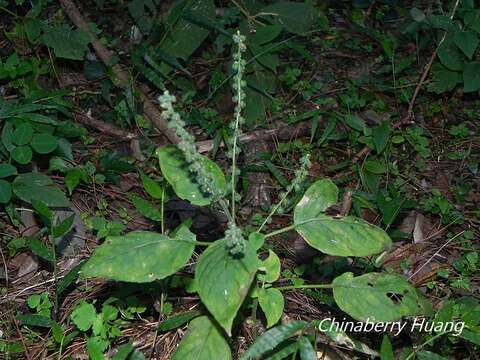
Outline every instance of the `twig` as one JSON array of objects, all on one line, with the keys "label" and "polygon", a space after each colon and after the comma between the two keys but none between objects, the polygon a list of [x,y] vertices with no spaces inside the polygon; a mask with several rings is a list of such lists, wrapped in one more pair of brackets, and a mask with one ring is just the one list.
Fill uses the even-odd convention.
[{"label": "twig", "polygon": [[[442,45],[446,38],[448,31],[444,31],[443,35],[437,46],[432,54],[416,87],[409,104],[406,116],[402,119],[402,123],[408,123],[413,117],[413,108],[419,93],[428,75],[432,65],[438,53],[439,47]],[[454,17],[459,4],[460,0],[456,0],[449,20],[453,20]]]},{"label": "twig", "polygon": [[[89,35],[92,45],[97,55],[107,67],[110,67],[115,77],[114,81],[115,85],[122,88],[126,88],[129,84],[129,77],[128,75],[119,64],[112,65],[112,52],[104,47],[100,42],[96,36],[90,29],[87,23],[72,0],[60,0],[62,8],[74,24],[80,29]],[[143,103],[145,115],[154,125],[154,126],[166,136],[170,142],[175,144],[179,142],[179,140],[174,131],[168,127],[166,120],[162,117],[161,113],[154,104],[143,91],[140,87],[137,90]]]},{"label": "twig", "polygon": [[411,279],[419,272],[427,265],[450,243],[455,239],[460,236],[466,231],[464,230],[462,231],[451,238],[446,242],[425,262],[407,279],[409,280]]},{"label": "twig", "polygon": [[22,344],[24,348],[24,353],[27,360],[31,360],[31,356],[29,352],[26,344],[22,333],[18,324],[18,322],[14,315],[12,315],[13,322],[16,329],[18,333]]}]

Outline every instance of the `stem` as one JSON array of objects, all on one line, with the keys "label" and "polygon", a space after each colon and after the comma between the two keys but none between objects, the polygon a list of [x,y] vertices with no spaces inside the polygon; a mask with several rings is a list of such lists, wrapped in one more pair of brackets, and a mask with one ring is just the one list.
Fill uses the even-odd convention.
[{"label": "stem", "polygon": [[254,298],[253,300],[252,307],[252,315],[251,313],[253,323],[256,324],[257,320],[257,314],[258,302],[258,298]]},{"label": "stem", "polygon": [[19,18],[19,16],[13,12],[6,8],[2,6],[0,6],[0,10],[1,10],[9,14],[15,18]]},{"label": "stem", "polygon": [[292,189],[288,187],[287,191],[277,204],[275,206],[264,221],[261,225],[257,231],[257,232],[261,232],[261,231],[268,221],[282,204],[288,196]]},{"label": "stem", "polygon": [[165,227],[164,220],[164,207],[165,191],[165,187],[162,188],[161,201],[161,206],[160,210],[161,220],[161,233],[164,234]]},{"label": "stem", "polygon": [[309,285],[295,285],[279,287],[276,287],[274,288],[280,291],[286,291],[298,289],[328,289],[333,288],[333,285],[331,284],[313,284]]},{"label": "stem", "polygon": [[212,242],[204,242],[196,241],[193,243],[197,246],[205,246],[207,247],[213,244]]},{"label": "stem", "polygon": [[53,316],[54,320],[57,320],[58,304],[57,283],[58,277],[58,273],[56,255],[56,250],[55,239],[53,235],[49,235],[52,243],[52,249],[53,267],[53,271],[54,283],[53,281],[54,289],[54,311]]},{"label": "stem", "polygon": [[293,224],[291,225],[281,229],[279,229],[265,235],[265,239],[266,238],[278,235],[282,233],[290,231],[295,229],[296,224]]},{"label": "stem", "polygon": [[229,221],[230,222],[234,223],[234,213],[230,214],[230,210],[229,212],[227,201],[226,203],[225,199],[220,199],[219,201],[220,207],[221,207],[223,211],[226,215]]},{"label": "stem", "polygon": [[413,350],[413,352],[408,355],[405,359],[405,360],[409,360],[413,358],[417,352],[431,342],[444,335],[450,333],[448,332],[443,332],[434,336],[423,343],[417,348]]}]

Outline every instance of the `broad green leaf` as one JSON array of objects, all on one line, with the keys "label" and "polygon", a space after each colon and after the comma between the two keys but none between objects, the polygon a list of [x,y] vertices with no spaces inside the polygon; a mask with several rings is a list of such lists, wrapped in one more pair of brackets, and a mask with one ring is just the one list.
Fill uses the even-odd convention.
[{"label": "broad green leaf", "polygon": [[355,217],[349,216],[341,218],[334,218],[324,215],[318,215],[318,216],[302,222],[295,222],[295,229],[306,241],[309,245],[324,253],[335,256],[367,256],[379,253],[390,248],[391,244],[391,240],[385,231],[361,219]]},{"label": "broad green leaf", "polygon": [[150,202],[134,194],[129,194],[129,199],[134,205],[137,210],[144,216],[154,221],[162,221],[162,215],[159,209],[158,209]]},{"label": "broad green leaf", "polygon": [[281,32],[284,26],[278,25],[267,25],[263,26],[259,26],[256,28],[254,33],[247,33],[247,43],[253,43],[258,45],[262,45],[267,43],[271,43]]},{"label": "broad green leaf", "polygon": [[227,342],[218,326],[207,316],[201,316],[194,319],[190,322],[188,330],[185,336],[180,343],[171,360],[183,360],[187,359],[196,360],[210,360],[215,359],[228,360],[232,359],[231,351]]},{"label": "broad green leaf", "polygon": [[87,301],[82,300],[75,308],[71,314],[70,317],[75,325],[76,325],[78,329],[84,332],[90,329],[93,325],[97,317],[95,307],[90,303],[85,302]]},{"label": "broad green leaf", "polygon": [[385,322],[397,320],[405,316],[424,315],[428,315],[432,313],[431,305],[406,279],[399,275],[376,273],[370,273],[356,277],[351,273],[344,273],[333,280],[333,292],[334,298],[339,308],[355,319],[360,321]]},{"label": "broad green leaf", "polygon": [[337,256],[366,256],[378,253],[390,247],[391,241],[387,234],[383,230],[360,219],[354,217],[332,218],[322,213],[330,206],[336,203],[338,195],[338,190],[335,184],[331,180],[323,179],[312,184],[295,208],[294,215],[294,220],[295,228],[307,242],[311,246],[327,254]]},{"label": "broad green leaf", "polygon": [[480,61],[475,61],[465,64],[463,71],[464,87],[464,92],[472,92],[480,90]]},{"label": "broad green leaf", "polygon": [[284,307],[284,298],[280,290],[273,288],[269,288],[265,289],[260,289],[258,294],[258,298],[259,304],[266,317],[267,321],[267,328],[269,328],[277,323],[280,319],[283,313]]},{"label": "broad green leaf", "polygon": [[472,10],[465,12],[464,19],[464,23],[471,29],[475,31],[479,34],[480,34],[480,10],[478,9],[472,11]]},{"label": "broad green leaf", "polygon": [[263,245],[265,241],[265,235],[257,232],[253,232],[249,234],[248,240],[252,246],[255,250],[259,250]]},{"label": "broad green leaf", "polygon": [[359,117],[355,115],[350,114],[346,114],[342,119],[346,125],[347,125],[353,129],[362,132],[366,126],[364,120]]},{"label": "broad green leaf", "polygon": [[32,159],[33,154],[31,149],[30,146],[26,145],[22,145],[22,146],[15,147],[11,153],[12,158],[18,163],[22,165],[27,165]]},{"label": "broad green leaf", "polygon": [[58,139],[54,136],[50,134],[46,133],[38,133],[33,136],[33,137],[30,144],[35,151],[40,154],[47,154],[53,151],[57,148],[58,144]]},{"label": "broad green leaf", "polygon": [[278,54],[273,53],[273,50],[271,44],[269,44],[262,46],[255,44],[250,45],[250,49],[255,57],[256,61],[257,61],[268,69],[276,73],[277,68],[280,64],[280,60]]},{"label": "broad green leaf", "polygon": [[70,203],[64,194],[48,176],[38,173],[25,173],[16,177],[13,183],[13,191],[16,196],[22,200],[31,203],[32,200],[40,201],[51,207],[69,207]]},{"label": "broad green leaf", "polygon": [[51,263],[53,263],[54,259],[52,252],[52,250],[47,247],[43,242],[37,239],[33,238],[29,238],[27,242],[26,243],[27,246],[34,254]]},{"label": "broad green leaf", "polygon": [[40,201],[34,200],[32,200],[31,203],[35,211],[41,216],[48,222],[49,227],[51,223],[53,218],[53,214],[52,212],[46,204]]},{"label": "broad green leaf", "polygon": [[308,324],[304,321],[293,321],[289,323],[284,325],[280,325],[267,331],[260,335],[250,347],[242,356],[239,360],[251,360],[259,358],[262,355],[272,350],[281,343],[287,339],[294,335],[299,331],[304,329]]},{"label": "broad green leaf", "polygon": [[17,174],[17,170],[16,167],[10,164],[5,163],[1,163],[3,164],[0,164],[0,178],[4,178],[12,176]]},{"label": "broad green leaf", "polygon": [[[175,56],[171,55],[171,54],[164,51],[160,48],[156,48],[158,49],[155,49],[154,55],[167,64],[173,68],[181,71],[191,76],[191,75],[186,68],[182,66]],[[158,66],[153,66],[152,61],[154,61],[149,55],[145,55],[144,58],[151,65],[156,69],[161,70],[161,68],[156,67]]]},{"label": "broad green leaf", "polygon": [[233,321],[245,298],[249,290],[258,266],[258,261],[255,251],[249,243],[247,244],[244,256],[239,258],[235,258],[231,256],[226,246],[226,241],[222,239],[217,241],[203,252],[198,261],[195,273],[195,280],[198,286],[198,293],[203,303],[216,320],[226,331],[230,336]]},{"label": "broad green leaf", "polygon": [[380,353],[381,360],[395,360],[395,357],[391,343],[387,334],[384,334],[381,346]]},{"label": "broad green leaf", "polygon": [[75,189],[80,183],[81,179],[85,180],[87,179],[87,175],[83,169],[78,168],[74,168],[70,170],[69,169],[64,179],[66,187],[67,187],[69,194],[72,194]]},{"label": "broad green leaf", "polygon": [[256,277],[261,281],[269,283],[275,282],[280,277],[281,265],[279,258],[273,250],[269,250],[269,256],[261,263],[260,268],[261,273]]},{"label": "broad green leaf", "polygon": [[131,341],[127,343],[122,345],[118,347],[116,354],[110,359],[115,360],[133,360],[132,357],[132,351],[134,351],[134,347]]},{"label": "broad green leaf", "polygon": [[186,11],[182,14],[182,18],[188,21],[193,24],[197,25],[207,30],[217,31],[223,35],[228,36],[226,37],[231,37],[231,34],[225,30],[221,22],[215,21],[210,18],[197,13]]},{"label": "broad green leaf", "polygon": [[189,231],[185,225],[178,230],[175,238],[170,238],[162,234],[143,231],[135,231],[122,236],[110,236],[103,244],[96,248],[93,254],[81,270],[81,277],[101,277],[121,281],[143,283],[164,278],[175,273],[183,267],[192,255],[195,244],[195,235]]},{"label": "broad green leaf", "polygon": [[183,0],[173,4],[167,21],[167,25],[170,29],[169,33],[161,45],[161,50],[183,60],[187,60],[194,51],[198,48],[208,35],[209,31],[202,27],[191,22],[181,17],[187,13],[191,16],[199,16],[208,18],[215,22],[215,6],[213,0]]},{"label": "broad green leaf", "polygon": [[141,31],[147,36],[150,31],[153,23],[153,19],[156,15],[156,9],[155,5],[152,0],[134,0],[129,2],[128,9],[130,14]]},{"label": "broad green leaf", "polygon": [[12,137],[12,141],[17,145],[26,145],[31,141],[33,134],[33,129],[31,125],[27,123],[21,125],[13,132]]},{"label": "broad green leaf", "polygon": [[418,360],[448,360],[448,358],[444,357],[432,352],[422,350],[417,353],[417,356]]},{"label": "broad green leaf", "polygon": [[39,38],[43,24],[40,19],[38,19],[28,17],[24,19],[25,31],[27,38],[31,43],[36,43],[36,40]]},{"label": "broad green leaf", "polygon": [[64,24],[56,27],[47,27],[43,36],[43,40],[46,45],[53,48],[54,52],[57,57],[65,58],[75,60],[82,60],[88,48],[88,44],[90,41],[88,34],[80,30],[73,30],[67,25]]},{"label": "broad green leaf", "polygon": [[384,120],[381,124],[377,126],[372,129],[372,133],[373,139],[377,153],[382,153],[388,143],[388,141],[391,131],[390,124],[388,120]]},{"label": "broad green leaf", "polygon": [[428,21],[433,27],[437,29],[441,29],[447,31],[451,30],[452,31],[454,30],[455,22],[454,22],[450,19],[448,15],[444,14],[446,15],[428,15]]},{"label": "broad green leaf", "polygon": [[58,238],[64,235],[69,231],[73,224],[75,218],[75,214],[72,214],[72,215],[66,218],[58,224],[52,227],[52,235],[54,238]]},{"label": "broad green leaf", "polygon": [[432,82],[427,86],[428,91],[434,92],[440,94],[446,91],[450,91],[454,89],[456,85],[463,82],[462,73],[456,71],[452,71],[448,69],[439,63],[433,65],[431,70],[432,76]]},{"label": "broad green leaf", "polygon": [[382,214],[382,218],[383,222],[387,225],[391,225],[400,212],[403,206],[406,199],[400,196],[395,198],[385,197],[382,191],[379,191],[376,198],[378,206]]},{"label": "broad green leaf", "polygon": [[12,188],[10,183],[5,180],[0,180],[0,203],[2,204],[6,204],[10,201],[12,194]]},{"label": "broad green leaf", "polygon": [[[204,206],[210,204],[212,200],[211,194],[204,194],[195,180],[194,175],[189,171],[187,163],[180,149],[174,146],[166,146],[158,149],[157,152],[162,173],[165,178],[172,187],[176,194],[182,199],[190,201],[193,205]],[[226,181],[223,173],[219,166],[214,162],[203,156],[203,165],[206,171],[210,173],[214,180],[213,186],[226,194]]]},{"label": "broad green leaf", "polygon": [[453,42],[449,36],[447,36],[446,40],[439,46],[438,51],[438,56],[442,64],[447,68],[454,71],[458,71],[462,70],[463,66],[463,62],[457,47]]},{"label": "broad green leaf", "polygon": [[273,350],[263,359],[267,360],[281,360],[288,359],[288,356],[295,354],[297,354],[299,345],[296,339],[294,340],[289,340],[285,341],[279,346]]},{"label": "broad green leaf", "polygon": [[36,314],[28,315],[27,315],[20,314],[15,317],[24,325],[50,328],[54,323],[55,322],[48,317],[43,315]]},{"label": "broad green leaf", "polygon": [[312,184],[306,191],[302,198],[295,207],[294,214],[294,222],[299,223],[311,219],[324,212],[328,208],[336,203],[338,198],[338,188],[330,179],[321,179]]},{"label": "broad green leaf", "polygon": [[14,146],[12,139],[13,133],[13,126],[11,122],[7,121],[8,122],[5,122],[3,126],[1,139],[2,141],[3,146],[10,152],[15,148],[15,144]]},{"label": "broad green leaf", "polygon": [[301,335],[298,339],[299,346],[300,358],[302,360],[318,360],[318,358],[315,350],[310,341],[307,337]]},{"label": "broad green leaf", "polygon": [[426,18],[425,13],[419,9],[415,7],[410,10],[410,14],[413,20],[417,22],[423,22]]},{"label": "broad green leaf", "polygon": [[364,161],[364,166],[365,170],[373,174],[375,174],[380,175],[385,173],[386,171],[386,167],[384,162],[380,160],[369,160],[371,159]]},{"label": "broad green leaf", "polygon": [[467,329],[464,329],[460,335],[463,339],[467,340],[479,346],[480,346],[480,333],[477,331],[471,331]]},{"label": "broad green leaf", "polygon": [[103,353],[108,347],[110,345],[110,341],[100,336],[94,336],[92,337],[88,337],[86,341],[86,345],[88,353],[89,359],[92,360],[105,360]]},{"label": "broad green leaf", "polygon": [[280,1],[265,7],[260,11],[263,13],[274,14],[273,19],[276,24],[283,26],[291,33],[300,34],[306,33],[312,26],[315,12],[311,4],[307,3],[284,1]]},{"label": "broad green leaf", "polygon": [[64,292],[68,287],[70,285],[76,280],[81,269],[85,262],[86,261],[83,261],[77,265],[70,270],[63,278],[59,280],[56,291],[57,295],[58,296]]},{"label": "broad green leaf", "polygon": [[192,320],[192,319],[201,315],[201,312],[197,310],[190,310],[192,311],[182,312],[184,313],[174,315],[162,321],[158,326],[158,331],[169,331],[177,328]]},{"label": "broad green leaf", "polygon": [[18,116],[18,117],[24,120],[26,120],[43,124],[47,124],[56,125],[59,123],[54,119],[52,117],[41,114],[35,113],[23,113]]},{"label": "broad green leaf", "polygon": [[329,319],[322,319],[324,320],[318,321],[318,325],[321,331],[325,334],[334,342],[338,345],[348,348],[348,349],[364,353],[370,355],[374,356],[378,356],[377,352],[373,350],[365,344],[353,338],[348,334],[343,331],[339,330]]},{"label": "broad green leaf", "polygon": [[462,31],[459,30],[454,33],[453,38],[454,42],[463,53],[470,59],[471,59],[477,48],[479,43],[479,40],[477,36],[474,32],[470,30]]},{"label": "broad green leaf", "polygon": [[164,190],[162,185],[161,185],[156,181],[149,177],[149,176],[142,172],[140,172],[140,176],[142,181],[143,186],[146,192],[153,198],[158,200],[162,199],[163,193]]}]

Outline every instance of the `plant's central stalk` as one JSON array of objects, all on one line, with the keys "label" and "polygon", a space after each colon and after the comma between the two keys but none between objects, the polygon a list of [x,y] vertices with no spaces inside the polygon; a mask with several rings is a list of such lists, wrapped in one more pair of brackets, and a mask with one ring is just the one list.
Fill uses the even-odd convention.
[{"label": "plant's central stalk", "polygon": [[235,212],[236,194],[235,187],[237,174],[238,170],[236,168],[236,159],[240,151],[237,145],[241,132],[241,126],[244,122],[244,118],[242,116],[242,111],[245,106],[245,98],[246,96],[244,90],[246,83],[243,79],[246,63],[242,58],[242,53],[246,50],[245,41],[245,36],[241,35],[239,31],[232,38],[237,45],[237,51],[233,56],[233,60],[232,69],[237,72],[233,78],[233,89],[234,95],[233,100],[236,104],[234,115],[234,120],[230,125],[233,131],[231,141],[232,148],[230,156],[232,160],[231,179],[231,214],[233,219],[235,219]]},{"label": "plant's central stalk", "polygon": [[233,36],[233,40],[237,46],[237,50],[233,55],[233,61],[232,68],[236,73],[233,78],[233,100],[236,104],[234,114],[234,120],[230,125],[232,132],[232,136],[230,140],[231,149],[226,154],[232,159],[231,174],[231,217],[225,235],[227,246],[231,255],[235,257],[243,255],[245,251],[246,241],[243,236],[241,229],[236,225],[235,220],[236,190],[235,192],[236,179],[240,172],[236,167],[236,160],[240,150],[238,143],[241,133],[241,127],[245,121],[242,115],[242,111],[246,105],[245,100],[246,96],[244,90],[247,82],[243,79],[246,63],[242,58],[242,53],[246,50],[245,41],[245,36],[242,36],[238,30],[237,33]]}]

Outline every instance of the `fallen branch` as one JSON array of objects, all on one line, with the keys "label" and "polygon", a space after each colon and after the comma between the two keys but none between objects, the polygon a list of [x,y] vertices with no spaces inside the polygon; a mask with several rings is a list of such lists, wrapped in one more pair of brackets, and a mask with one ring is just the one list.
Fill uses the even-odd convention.
[{"label": "fallen branch", "polygon": [[79,112],[74,112],[73,116],[76,121],[85,125],[93,128],[105,134],[118,139],[122,141],[129,141],[132,152],[133,157],[139,161],[143,161],[144,157],[141,151],[139,141],[137,135],[134,133],[125,131],[116,127],[116,126],[104,122],[94,118],[90,115]]},{"label": "fallen branch", "polygon": [[[297,137],[302,137],[308,135],[311,127],[311,121],[306,121],[295,125],[282,125],[275,129],[267,129],[269,130],[262,129],[246,134],[241,135],[239,139],[240,143],[247,143],[252,141],[271,140],[279,139],[280,140],[290,140]],[[214,145],[213,140],[207,140],[205,141],[201,141],[196,143],[197,148],[200,153],[205,153],[211,151]],[[223,141],[220,146],[221,147],[225,146],[224,145]]]},{"label": "fallen branch", "polygon": [[138,137],[135,133],[128,132],[118,128],[115,126],[96,119],[89,115],[84,113],[78,112],[74,112],[73,117],[76,121],[80,123],[98,130],[103,133],[115,138],[125,141],[131,140]]},{"label": "fallen branch", "polygon": [[[72,22],[80,29],[89,35],[92,45],[97,55],[106,66],[111,68],[115,77],[114,82],[116,86],[123,88],[129,86],[129,77],[128,75],[119,64],[112,65],[112,52],[105,48],[100,42],[94,33],[90,29],[87,23],[72,0],[60,0],[61,6]],[[139,87],[137,90],[143,103],[145,115],[156,128],[165,135],[170,142],[175,144],[179,142],[179,140],[174,131],[169,128],[166,120],[162,117],[161,113],[154,104],[142,90]]]}]

